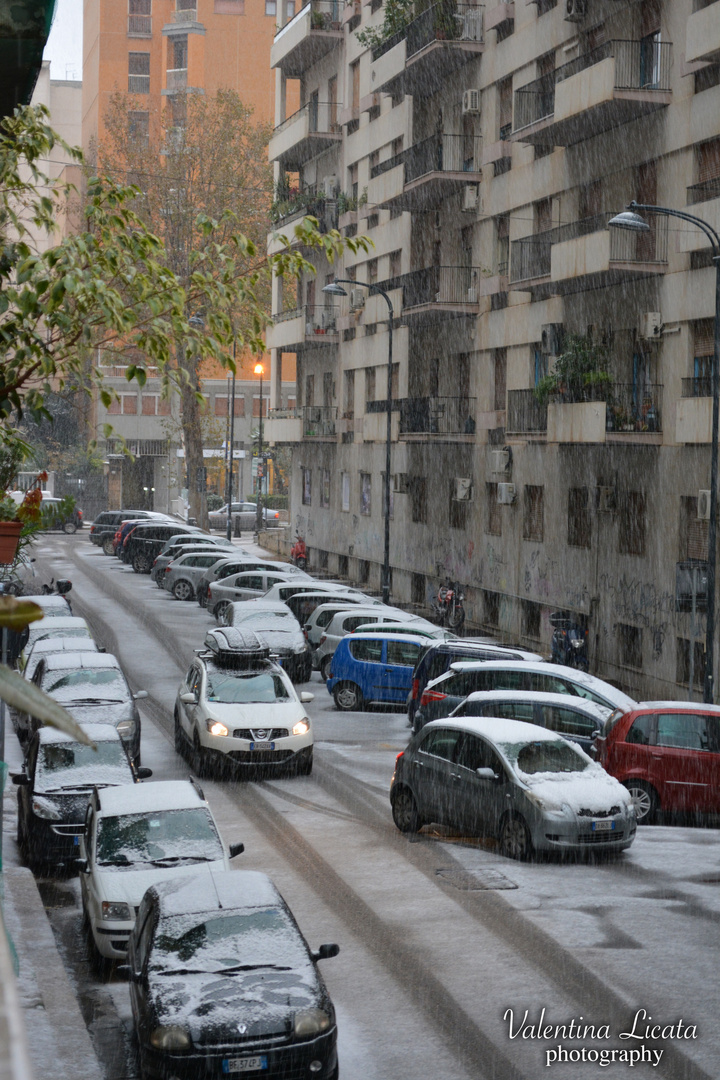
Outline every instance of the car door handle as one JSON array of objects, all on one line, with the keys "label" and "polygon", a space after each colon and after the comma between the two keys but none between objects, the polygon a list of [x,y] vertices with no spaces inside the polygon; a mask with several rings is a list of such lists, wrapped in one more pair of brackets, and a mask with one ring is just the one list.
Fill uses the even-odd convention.
[{"label": "car door handle", "polygon": [[414,760],[413,765],[417,768],[422,768],[424,767],[424,763],[418,760]]},{"label": "car door handle", "polygon": [[384,673],[388,674],[392,674],[392,668],[385,668],[384,671]]},{"label": "car door handle", "polygon": [[652,758],[656,760],[662,760],[663,756],[664,755],[656,754],[651,754]]},{"label": "car door handle", "polygon": [[454,780],[461,780],[462,778],[461,774],[453,774],[455,773],[451,774],[451,779]]}]

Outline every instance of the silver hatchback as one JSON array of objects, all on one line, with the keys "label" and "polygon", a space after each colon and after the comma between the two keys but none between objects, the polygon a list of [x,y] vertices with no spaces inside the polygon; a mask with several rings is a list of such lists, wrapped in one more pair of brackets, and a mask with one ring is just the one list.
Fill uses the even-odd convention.
[{"label": "silver hatchback", "polygon": [[177,600],[188,601],[194,599],[196,587],[209,567],[227,558],[227,552],[223,550],[197,551],[181,555],[165,567],[164,589],[172,593]]}]

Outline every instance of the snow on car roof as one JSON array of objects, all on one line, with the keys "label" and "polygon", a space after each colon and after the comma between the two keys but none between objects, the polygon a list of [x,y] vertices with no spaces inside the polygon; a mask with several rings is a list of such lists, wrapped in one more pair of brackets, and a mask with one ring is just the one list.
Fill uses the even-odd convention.
[{"label": "snow on car roof", "polygon": [[68,616],[70,613],[70,609],[64,596],[56,595],[48,595],[43,594],[37,595],[22,596],[23,602],[29,601],[42,608],[47,617],[51,617],[55,612],[59,613],[58,617]]},{"label": "snow on car roof", "polygon": [[[67,628],[68,629],[81,627],[88,628],[86,621],[82,618],[73,616],[50,617],[46,615],[47,623],[44,619],[30,625],[30,633],[32,636],[33,630],[52,629],[54,631]],[[29,600],[35,603],[37,598],[29,597],[23,597],[23,601]]]},{"label": "snow on car roof", "polygon": [[499,690],[475,691],[468,695],[464,702],[474,701],[491,703],[496,702],[516,702],[556,705],[560,707],[568,707],[594,714],[604,720],[613,710],[608,706],[602,705],[580,697],[570,697],[566,694],[559,694],[536,691]]},{"label": "snow on car roof", "polygon": [[101,804],[103,816],[117,816],[200,807],[205,805],[205,801],[200,795],[197,789],[189,780],[178,781],[155,781],[138,785],[130,790],[103,790]]},{"label": "snow on car roof", "polygon": [[362,634],[352,633],[341,640],[349,644],[357,640],[378,639],[412,644],[420,646],[424,643],[419,639],[417,635],[406,633],[396,633],[389,631],[383,631],[371,632],[369,631]]},{"label": "snow on car roof", "polygon": [[98,652],[98,646],[92,638],[60,637],[42,639],[34,643],[28,657],[44,654],[67,651],[86,652]]},{"label": "snow on car roof", "polygon": [[202,876],[177,878],[162,882],[154,886],[160,901],[161,914],[166,917],[185,914],[202,913],[220,909],[265,907],[282,903],[282,897],[268,876],[258,871],[212,871]]},{"label": "snow on car roof", "polygon": [[423,727],[422,732],[437,727],[450,727],[471,733],[485,736],[498,744],[515,744],[536,741],[558,741],[562,737],[557,733],[525,721],[495,717],[454,717],[431,721]]},{"label": "snow on car roof", "polygon": [[52,653],[45,657],[46,671],[65,670],[69,668],[120,669],[120,664],[116,657],[111,654],[88,651],[69,651],[56,654]]},{"label": "snow on car roof", "polygon": [[701,713],[709,713],[720,714],[720,706],[690,701],[662,700],[664,701],[649,701],[639,702],[633,706],[632,711],[647,709],[655,709],[660,708],[667,709],[671,709]]},{"label": "snow on car roof", "polygon": [[[121,742],[120,736],[113,724],[93,723],[84,723],[79,725],[86,734],[95,742]],[[49,727],[40,727],[37,732],[40,744],[45,745],[63,743],[74,743],[78,741],[73,736]]]},{"label": "snow on car roof", "polygon": [[[531,673],[555,674],[559,677],[565,677],[598,693],[605,692],[609,698],[611,693],[618,702],[624,702],[636,708],[637,703],[622,691],[603,680],[574,668],[541,661],[512,661],[512,671],[527,671]],[[449,670],[457,672],[479,670],[505,670],[506,662],[501,660],[495,661],[463,661],[452,661]]]}]

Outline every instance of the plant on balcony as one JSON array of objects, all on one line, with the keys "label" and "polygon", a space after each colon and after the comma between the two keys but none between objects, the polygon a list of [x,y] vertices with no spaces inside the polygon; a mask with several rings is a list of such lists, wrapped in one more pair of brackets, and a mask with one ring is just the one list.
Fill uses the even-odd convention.
[{"label": "plant on balcony", "polygon": [[367,203],[368,199],[367,187],[365,187],[360,197],[349,195],[344,192],[340,192],[337,197],[337,207],[339,215],[354,211]]},{"label": "plant on balcony", "polygon": [[571,334],[566,337],[562,351],[556,358],[553,371],[539,380],[534,390],[537,400],[544,405],[553,400],[563,403],[574,403],[607,400],[612,380],[607,368],[609,351],[607,345],[594,342],[590,335]]},{"label": "plant on balcony", "polygon": [[390,38],[404,30],[415,19],[415,0],[387,0],[384,7],[384,21],[380,26],[370,27],[356,33],[357,41],[366,48],[374,49],[379,47]]},{"label": "plant on balcony", "polygon": [[272,223],[276,224],[288,217],[302,211],[307,211],[307,216],[316,216],[323,211],[326,198],[324,192],[315,192],[311,190],[302,190],[296,185],[292,187],[286,175],[275,184],[275,197],[270,209],[270,216]]}]

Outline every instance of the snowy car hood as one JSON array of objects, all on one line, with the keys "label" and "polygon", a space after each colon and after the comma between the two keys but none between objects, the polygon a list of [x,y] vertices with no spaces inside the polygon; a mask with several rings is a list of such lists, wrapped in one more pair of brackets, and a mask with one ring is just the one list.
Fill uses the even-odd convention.
[{"label": "snowy car hood", "polygon": [[127,867],[95,867],[94,873],[100,894],[109,900],[116,902],[125,902],[134,907],[138,907],[146,890],[158,882],[173,878],[202,874],[209,870],[218,871],[229,871],[229,861],[225,858],[207,862],[190,862],[183,864],[172,864],[167,867],[149,867],[145,869],[134,869],[132,865]]},{"label": "snowy car hood", "polygon": [[516,774],[535,796],[552,804],[567,803],[575,813],[585,809],[594,812],[608,812],[614,807],[623,807],[632,804],[632,798],[627,790],[618,780],[610,776],[598,763],[594,763],[582,772],[568,773],[545,772],[529,774],[515,768]]},{"label": "snowy car hood", "polygon": [[306,646],[305,638],[301,630],[296,627],[292,627],[286,631],[278,628],[266,629],[259,627],[255,630],[259,638],[267,643],[271,650],[285,650],[290,649],[300,651],[304,651]]},{"label": "snowy car hood", "polygon": [[230,728],[234,726],[263,727],[286,727],[290,730],[293,725],[306,716],[306,707],[301,703],[290,700],[286,703],[269,703],[229,704],[206,701],[205,708],[207,715],[222,722]]}]

